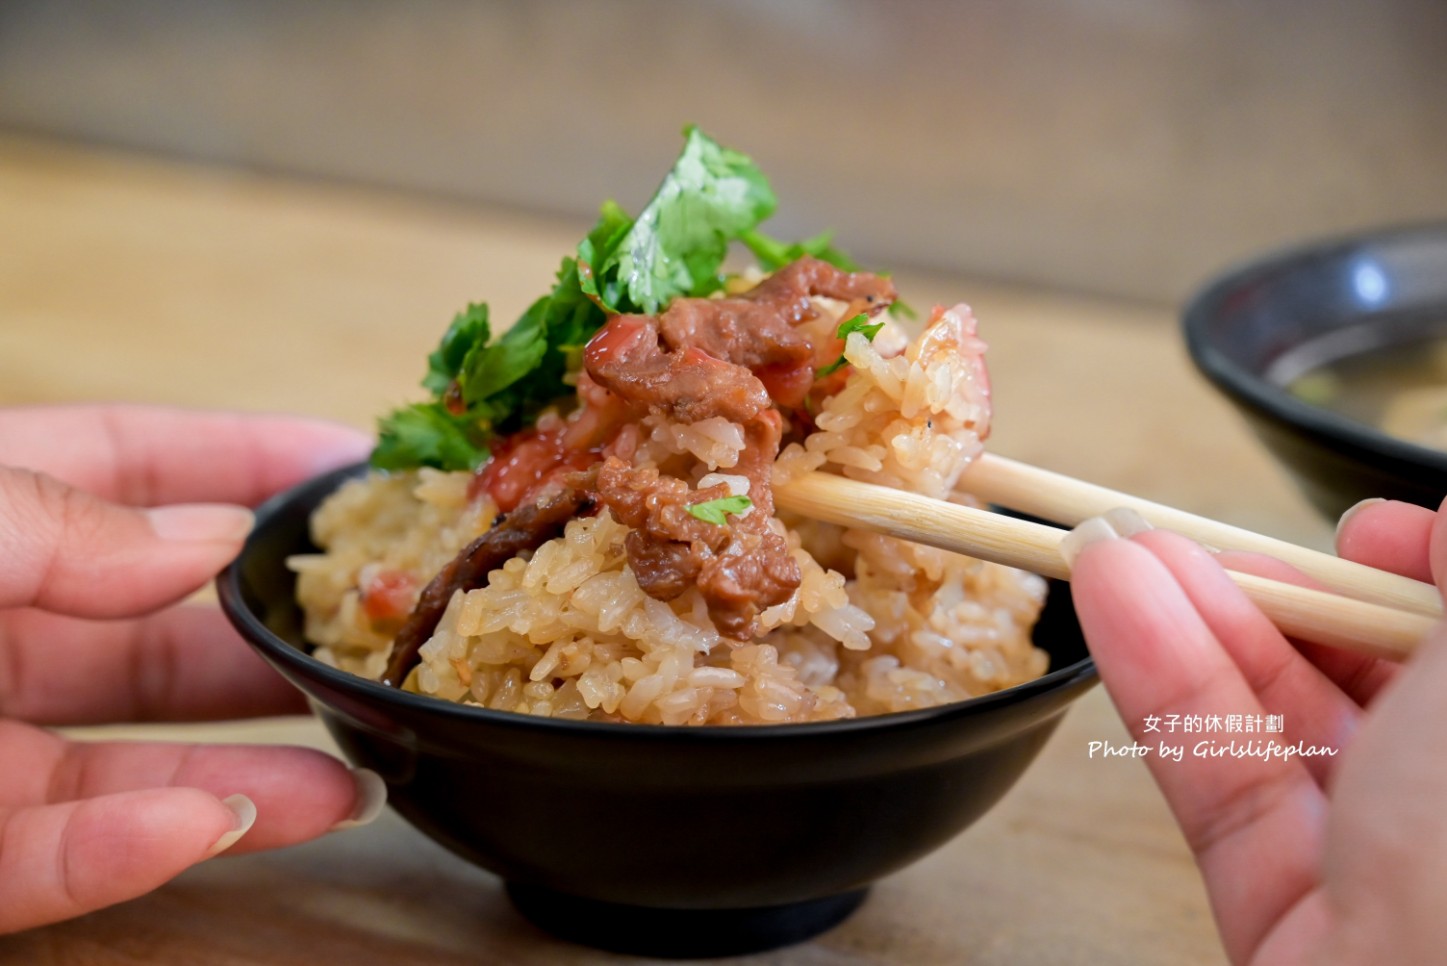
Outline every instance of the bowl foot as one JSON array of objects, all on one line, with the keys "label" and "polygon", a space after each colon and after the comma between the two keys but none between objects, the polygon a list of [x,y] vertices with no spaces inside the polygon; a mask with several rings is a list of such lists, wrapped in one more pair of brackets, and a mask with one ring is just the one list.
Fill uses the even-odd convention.
[{"label": "bowl foot", "polygon": [[560,939],[618,953],[669,958],[696,958],[730,956],[763,951],[800,942],[834,927],[854,912],[866,897],[867,888],[838,895],[777,906],[713,910],[671,909],[635,906],[581,898],[537,886],[509,882],[506,889],[516,908],[535,925]]}]

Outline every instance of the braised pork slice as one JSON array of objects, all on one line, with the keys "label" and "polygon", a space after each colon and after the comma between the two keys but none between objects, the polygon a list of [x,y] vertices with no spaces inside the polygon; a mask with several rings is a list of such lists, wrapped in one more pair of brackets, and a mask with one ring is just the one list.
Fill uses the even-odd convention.
[{"label": "braised pork slice", "polygon": [[694,346],[672,351],[661,344],[657,320],[646,316],[615,316],[590,341],[584,351],[584,368],[592,380],[631,406],[635,416],[650,410],[665,413],[679,422],[691,423],[721,415],[733,422],[747,423],[772,404],[764,384],[745,367],[728,362]]},{"label": "braised pork slice", "polygon": [[844,319],[863,312],[872,316],[890,306],[897,296],[891,279],[866,273],[849,273],[819,259],[804,256],[781,269],[747,292],[732,298],[676,298],[659,317],[659,330],[666,347],[676,350],[692,347],[749,370],[766,384],[775,402],[784,407],[800,406],[813,383],[817,362],[815,348],[796,327],[818,315],[810,297],[821,296],[849,303]]},{"label": "braised pork slice", "polygon": [[756,505],[724,526],[703,520],[688,512],[688,507],[731,495],[726,483],[693,491],[684,481],[661,475],[653,468],[633,468],[617,458],[608,458],[598,473],[598,498],[620,522],[632,528],[625,541],[630,566],[643,591],[660,600],[670,600],[696,586],[708,607],[710,618],[723,636],[749,641],[756,633],[756,618],[762,609],[786,601],[800,583],[801,574],[784,538],[769,525],[770,513]]}]

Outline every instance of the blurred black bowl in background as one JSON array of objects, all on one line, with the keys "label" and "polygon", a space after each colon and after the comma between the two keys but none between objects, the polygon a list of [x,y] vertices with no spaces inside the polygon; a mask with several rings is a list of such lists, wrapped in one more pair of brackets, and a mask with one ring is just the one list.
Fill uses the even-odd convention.
[{"label": "blurred black bowl in background", "polygon": [[1435,509],[1447,492],[1447,454],[1395,438],[1375,427],[1298,398],[1286,389],[1292,380],[1325,364],[1373,350],[1447,335],[1447,225],[1436,224],[1379,231],[1316,243],[1263,257],[1222,275],[1190,300],[1183,315],[1188,352],[1201,371],[1241,410],[1265,445],[1289,470],[1310,502],[1331,520],[1365,497],[1380,497],[1408,501]]}]

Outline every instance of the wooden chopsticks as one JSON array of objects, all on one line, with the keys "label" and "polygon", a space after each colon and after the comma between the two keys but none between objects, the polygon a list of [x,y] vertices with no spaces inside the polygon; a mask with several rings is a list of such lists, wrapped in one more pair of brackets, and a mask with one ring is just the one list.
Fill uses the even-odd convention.
[{"label": "wooden chopsticks", "polygon": [[[1069,569],[1059,545],[1067,530],[816,471],[775,488],[774,501],[781,508],[821,521],[867,529],[1068,581]],[[1435,622],[1419,611],[1306,588],[1232,571],[1232,578],[1283,632],[1295,638],[1395,660],[1407,657]],[[1194,529],[1197,518],[1175,511],[1159,515],[1154,511],[1167,509],[1119,494],[1098,513],[1121,505],[1135,507],[1152,524],[1197,536],[1188,530],[1162,522],[1179,513]],[[999,492],[985,499],[1037,516],[1060,519],[1042,499],[1032,500],[1033,507],[1013,507],[1018,498],[998,499]],[[976,493],[976,465],[967,472],[962,484]],[[1342,575],[1339,571],[1323,582],[1337,588]],[[1214,547],[1231,546],[1216,533]],[[1383,574],[1375,569],[1352,565],[1371,574]],[[1079,520],[1097,514],[1082,513]]]},{"label": "wooden chopsticks", "polygon": [[1070,527],[1122,505],[1135,510],[1153,526],[1181,533],[1217,550],[1237,550],[1263,553],[1288,563],[1342,595],[1440,618],[1443,612],[1441,597],[1432,585],[1189,513],[992,454],[982,454],[965,473],[958,486],[983,501]]}]

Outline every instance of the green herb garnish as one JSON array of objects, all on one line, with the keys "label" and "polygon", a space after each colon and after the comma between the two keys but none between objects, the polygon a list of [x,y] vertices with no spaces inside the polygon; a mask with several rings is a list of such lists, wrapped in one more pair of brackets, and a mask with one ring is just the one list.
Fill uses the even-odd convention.
[{"label": "green herb garnish", "polygon": [[[861,313],[839,324],[836,334],[838,338],[846,339],[850,333],[857,332],[861,334],[871,343],[884,324],[883,322],[871,322],[868,315]],[[846,357],[842,353],[835,361],[817,371],[817,377],[823,377],[831,374],[847,364]]]},{"label": "green herb garnish", "polygon": [[860,271],[859,266],[846,254],[832,245],[832,232],[825,232],[797,243],[788,244],[770,237],[755,229],[740,234],[739,240],[749,249],[763,270],[772,272],[806,255],[818,258],[848,272]]},{"label": "green herb garnish", "polygon": [[432,393],[432,400],[399,408],[379,420],[379,442],[372,455],[372,466],[391,470],[430,466],[446,470],[475,469],[488,459],[490,438],[529,426],[543,409],[573,392],[566,377],[581,368],[582,349],[611,314],[655,314],[674,298],[705,296],[723,287],[722,264],[732,241],[744,243],[768,271],[808,253],[852,272],[858,268],[823,235],[790,245],[761,234],[756,228],[774,211],[776,200],[766,178],[747,156],[722,146],[691,125],[684,130],[685,144],[673,167],[636,220],[612,200],[602,204],[596,224],[578,245],[575,256],[563,258],[552,290],[534,302],[512,326],[493,340],[486,304],[472,304],[454,318],[437,349],[430,354],[422,385]]},{"label": "green herb garnish", "polygon": [[469,416],[454,416],[440,401],[415,404],[396,410],[380,421],[378,442],[371,456],[371,464],[378,469],[395,470],[426,466],[432,466],[450,469],[475,469],[485,461],[489,454],[485,436],[479,430],[477,420]]},{"label": "green herb garnish", "polygon": [[861,313],[841,323],[838,328],[836,334],[840,338],[847,339],[848,335],[854,332],[859,332],[871,343],[883,326],[884,322],[871,322],[866,314]]},{"label": "green herb garnish", "polygon": [[693,517],[708,523],[721,526],[726,525],[726,515],[731,514],[738,515],[753,506],[752,500],[747,495],[736,495],[689,505],[686,509]]},{"label": "green herb garnish", "polygon": [[719,145],[694,127],[688,127],[683,151],[647,206],[625,232],[609,231],[606,252],[592,244],[592,259],[580,248],[580,257],[593,267],[582,288],[611,311],[655,314],[675,296],[704,296],[723,287],[719,271],[730,243],[772,215],[777,201],[766,179],[747,156]]}]

